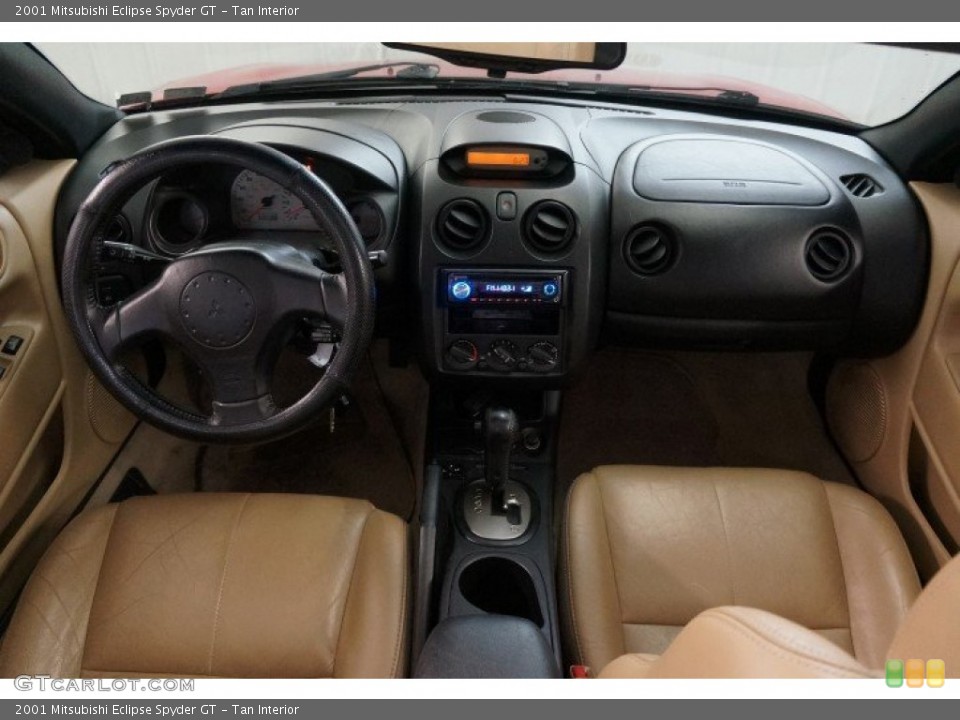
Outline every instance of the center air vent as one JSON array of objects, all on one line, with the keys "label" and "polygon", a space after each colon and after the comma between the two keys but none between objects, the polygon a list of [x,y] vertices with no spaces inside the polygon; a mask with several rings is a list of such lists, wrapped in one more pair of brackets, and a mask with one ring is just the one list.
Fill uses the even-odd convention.
[{"label": "center air vent", "polygon": [[524,238],[531,247],[540,252],[550,254],[555,254],[565,250],[575,236],[576,230],[576,219],[571,209],[559,202],[551,200],[545,200],[537,203],[530,208],[525,215],[523,224]]},{"label": "center air vent", "polygon": [[665,228],[658,225],[645,224],[634,227],[627,235],[624,241],[623,251],[625,260],[632,269],[639,274],[648,276],[660,274],[669,268],[676,256],[677,250],[677,243],[673,234]]},{"label": "center air vent", "polygon": [[840,181],[848,190],[853,195],[859,198],[868,198],[883,192],[883,188],[878,182],[868,175],[864,174],[852,174],[840,177]]},{"label": "center air vent", "polygon": [[474,249],[484,242],[489,232],[490,224],[488,214],[479,203],[471,199],[461,198],[450,202],[441,209],[437,221],[437,234],[442,244],[450,249],[462,252]]},{"label": "center air vent", "polygon": [[808,269],[813,276],[822,281],[828,282],[837,280],[843,276],[852,265],[853,255],[853,248],[848,238],[837,230],[823,229],[814,233],[807,242],[805,253],[805,259]]}]

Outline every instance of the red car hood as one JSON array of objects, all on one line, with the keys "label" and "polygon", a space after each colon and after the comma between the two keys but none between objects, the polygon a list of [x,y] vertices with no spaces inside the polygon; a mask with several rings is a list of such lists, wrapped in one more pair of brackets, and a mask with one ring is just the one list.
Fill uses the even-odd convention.
[{"label": "red car hood", "polygon": [[[664,87],[678,90],[691,94],[716,95],[716,88],[755,94],[762,103],[840,119],[846,119],[840,112],[811,98],[731,77],[708,75],[675,74],[626,68],[620,68],[609,71],[574,69],[551,71],[532,76],[526,74],[521,77],[561,82],[591,82],[655,88]],[[160,98],[166,89],[178,87],[205,87],[208,93],[218,93],[232,86],[258,83],[292,77],[353,69],[362,63],[337,64],[253,64],[181,78],[167,83],[154,91],[154,96]],[[440,67],[439,77],[485,78],[485,70],[455,66],[440,60],[425,60]],[[356,78],[385,78],[395,76],[403,65],[360,73]]]}]

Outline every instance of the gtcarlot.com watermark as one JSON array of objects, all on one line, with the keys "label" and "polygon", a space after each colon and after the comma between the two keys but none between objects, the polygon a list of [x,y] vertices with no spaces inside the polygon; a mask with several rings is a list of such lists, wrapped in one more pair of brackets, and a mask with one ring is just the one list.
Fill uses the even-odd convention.
[{"label": "gtcarlot.com watermark", "polygon": [[14,678],[14,685],[17,690],[24,691],[82,692],[193,692],[195,688],[195,679],[154,678],[146,679],[127,679],[123,678],[103,679],[73,679],[55,678],[44,675],[21,675]]}]

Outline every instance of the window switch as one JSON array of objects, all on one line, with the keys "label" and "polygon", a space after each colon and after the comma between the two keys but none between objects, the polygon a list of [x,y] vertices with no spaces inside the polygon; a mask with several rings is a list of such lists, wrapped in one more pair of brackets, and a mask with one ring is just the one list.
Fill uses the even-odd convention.
[{"label": "window switch", "polygon": [[16,355],[23,343],[23,338],[15,335],[11,335],[2,346],[2,353],[9,355]]}]

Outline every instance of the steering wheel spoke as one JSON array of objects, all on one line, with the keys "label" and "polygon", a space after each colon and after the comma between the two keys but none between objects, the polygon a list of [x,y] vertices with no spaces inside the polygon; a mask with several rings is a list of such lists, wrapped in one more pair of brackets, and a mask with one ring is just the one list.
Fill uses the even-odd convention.
[{"label": "steering wheel spoke", "polygon": [[103,352],[112,361],[116,361],[121,351],[135,341],[148,334],[153,333],[169,337],[171,333],[170,321],[165,302],[161,282],[155,282],[115,305],[112,309],[96,313],[91,321]]},{"label": "steering wheel spoke", "polygon": [[213,413],[209,424],[219,426],[243,424],[262,421],[276,415],[277,409],[270,392],[269,377],[269,363],[256,353],[246,353],[240,354],[222,351],[199,352],[190,349],[188,353],[201,370],[212,394]]},{"label": "steering wheel spoke", "polygon": [[311,272],[292,277],[279,288],[277,299],[277,312],[284,315],[295,314],[311,315],[328,321],[337,328],[343,330],[348,313],[347,287],[344,275],[331,273],[311,267]]}]

